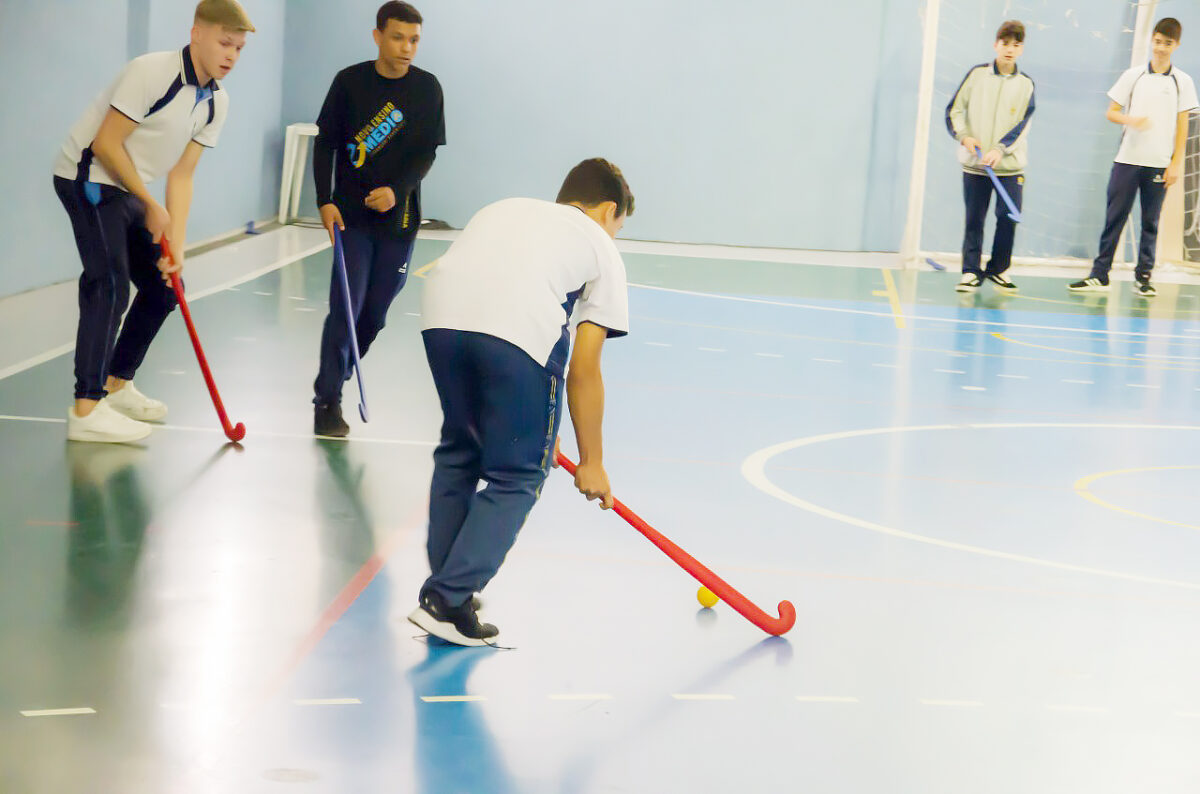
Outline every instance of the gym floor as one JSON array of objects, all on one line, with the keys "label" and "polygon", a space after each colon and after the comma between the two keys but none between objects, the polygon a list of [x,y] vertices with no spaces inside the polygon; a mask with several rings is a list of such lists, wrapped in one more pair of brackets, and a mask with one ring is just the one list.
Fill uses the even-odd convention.
[{"label": "gym floor", "polygon": [[[1200,789],[1200,456],[1200,285],[1163,282],[1154,302],[1133,298],[1125,281],[1109,296],[1069,296],[1066,279],[1015,273],[1019,295],[955,294],[956,273],[758,261],[642,246],[627,254],[633,333],[606,345],[606,465],[619,498],[769,612],[786,597],[799,612],[793,631],[771,639],[724,605],[701,610],[694,581],[621,520],[585,501],[556,470],[483,605],[507,649],[457,649],[426,640],[406,619],[425,574],[424,514],[439,413],[418,333],[422,267],[446,249],[445,239],[423,239],[387,327],[364,363],[372,422],[358,422],[354,381],[347,384],[348,441],[314,440],[310,396],[331,260],[321,231],[291,227],[203,254],[188,274],[194,316],[230,416],[249,428],[242,446],[225,445],[180,319],[170,319],[137,379],[139,389],[170,404],[169,421],[140,446],[66,443],[74,316],[28,295],[0,306],[2,330],[0,382],[0,790],[7,794],[213,792],[822,792],[924,794],[1195,792]],[[71,308],[69,285],[46,297]]]}]

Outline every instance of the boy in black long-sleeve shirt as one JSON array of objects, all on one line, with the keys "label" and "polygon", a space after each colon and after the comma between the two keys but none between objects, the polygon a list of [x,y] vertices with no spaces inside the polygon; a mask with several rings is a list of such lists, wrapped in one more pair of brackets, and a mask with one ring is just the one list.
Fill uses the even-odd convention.
[{"label": "boy in black long-sleeve shirt", "polygon": [[[387,311],[406,281],[408,263],[420,221],[419,185],[434,161],[437,147],[445,143],[442,89],[435,76],[412,65],[420,38],[422,17],[412,5],[392,0],[379,8],[374,38],[379,50],[379,58],[348,67],[335,76],[318,117],[319,132],[314,145],[314,175],[322,223],[332,238],[335,223],[341,230],[358,347],[363,357],[385,323]],[[332,273],[329,306],[321,340],[319,372],[314,384],[314,431],[317,435],[341,437],[350,432],[340,410],[342,386],[351,374],[350,338],[339,277]]]}]

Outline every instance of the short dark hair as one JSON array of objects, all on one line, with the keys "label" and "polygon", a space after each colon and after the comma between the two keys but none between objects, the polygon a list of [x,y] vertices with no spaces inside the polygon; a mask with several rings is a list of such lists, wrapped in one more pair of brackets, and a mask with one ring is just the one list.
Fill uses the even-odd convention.
[{"label": "short dark hair", "polygon": [[389,0],[380,7],[377,13],[377,29],[382,32],[386,29],[389,20],[395,20],[402,23],[419,24],[423,23],[422,17],[418,10],[409,3],[398,0]]},{"label": "short dark hair", "polygon": [[1025,39],[1025,27],[1023,23],[1017,20],[1007,20],[998,29],[995,37],[997,41],[1015,41],[1019,43],[1023,43]]},{"label": "short dark hair", "polygon": [[1153,33],[1160,34],[1169,39],[1176,42],[1181,41],[1182,25],[1176,18],[1168,17],[1159,21],[1155,27]]},{"label": "short dark hair", "polygon": [[622,173],[618,167],[603,158],[591,158],[581,162],[571,169],[561,187],[556,200],[559,204],[576,203],[591,207],[609,201],[615,202],[618,217],[632,215],[634,210],[634,197]]}]

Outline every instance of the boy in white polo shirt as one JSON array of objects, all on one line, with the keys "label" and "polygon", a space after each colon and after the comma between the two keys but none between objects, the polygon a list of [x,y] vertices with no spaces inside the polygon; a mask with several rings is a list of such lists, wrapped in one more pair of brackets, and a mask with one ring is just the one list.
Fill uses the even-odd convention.
[{"label": "boy in white polo shirt", "polygon": [[[54,171],[55,190],[70,218],[83,267],[79,285],[80,316],[75,349],[75,401],[68,414],[67,433],[70,440],[119,443],[142,439],[152,430],[146,422],[164,419],[166,406],[141,394],[131,382],[158,330],[176,303],[167,274],[180,269],[195,167],[203,150],[216,145],[227,112],[228,98],[218,81],[230,73],[253,26],[236,0],[203,0],[196,6],[190,44],[181,51],[148,53],[133,60],[76,122],[58,156]],[[146,184],[166,174],[166,208],[149,193]],[[162,256],[159,242],[165,233],[179,261],[172,268]],[[122,325],[132,280],[139,290]]]},{"label": "boy in white polo shirt", "polygon": [[1152,58],[1148,65],[1134,67],[1123,73],[1108,94],[1111,101],[1106,118],[1125,127],[1107,188],[1107,215],[1098,253],[1088,278],[1068,284],[1068,290],[1075,292],[1106,292],[1110,290],[1109,275],[1121,233],[1139,193],[1142,213],[1142,228],[1135,275],[1135,294],[1152,298],[1157,292],[1150,280],[1155,261],[1159,217],[1167,188],[1179,180],[1186,146],[1189,113],[1199,105],[1193,79],[1171,64],[1171,58],[1181,39],[1182,26],[1175,18],[1164,18],[1155,27],[1152,39]]},{"label": "boy in white polo shirt", "polygon": [[[628,301],[624,264],[613,240],[635,203],[620,170],[603,159],[589,159],[569,171],[555,203],[527,198],[504,199],[479,210],[429,275],[423,297],[423,339],[444,416],[430,492],[428,551],[431,573],[420,591],[420,605],[408,619],[431,634],[460,645],[490,645],[499,632],[494,625],[479,623],[473,596],[493,578],[540,493],[552,462],[562,409],[565,367],[571,354],[565,390],[580,452],[575,484],[587,497],[611,508],[613,495],[603,466],[601,430],[604,396],[600,364],[603,341],[628,332]],[[568,326],[573,313],[577,324],[573,349]]]}]

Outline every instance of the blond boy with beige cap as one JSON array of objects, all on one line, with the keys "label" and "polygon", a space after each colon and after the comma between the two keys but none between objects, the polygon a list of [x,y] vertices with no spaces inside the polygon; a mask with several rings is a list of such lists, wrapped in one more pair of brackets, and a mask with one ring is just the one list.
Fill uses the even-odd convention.
[{"label": "blond boy with beige cap", "polygon": [[[159,329],[175,304],[168,273],[180,270],[195,169],[203,150],[215,146],[226,117],[229,100],[219,81],[228,75],[238,60],[248,32],[256,30],[236,0],[202,0],[196,7],[189,45],[178,51],[148,53],[131,61],[113,83],[101,93],[72,128],[53,169],[55,190],[71,221],[83,268],[79,284],[80,315],[75,348],[75,401],[68,413],[67,434],[69,440],[118,443],[136,441],[150,434],[150,422],[164,420],[167,406],[140,393],[131,381]],[[148,192],[147,183],[166,175],[165,208]],[[166,234],[178,259],[172,266],[162,257],[159,240]],[[123,322],[132,281],[139,291]]]}]

